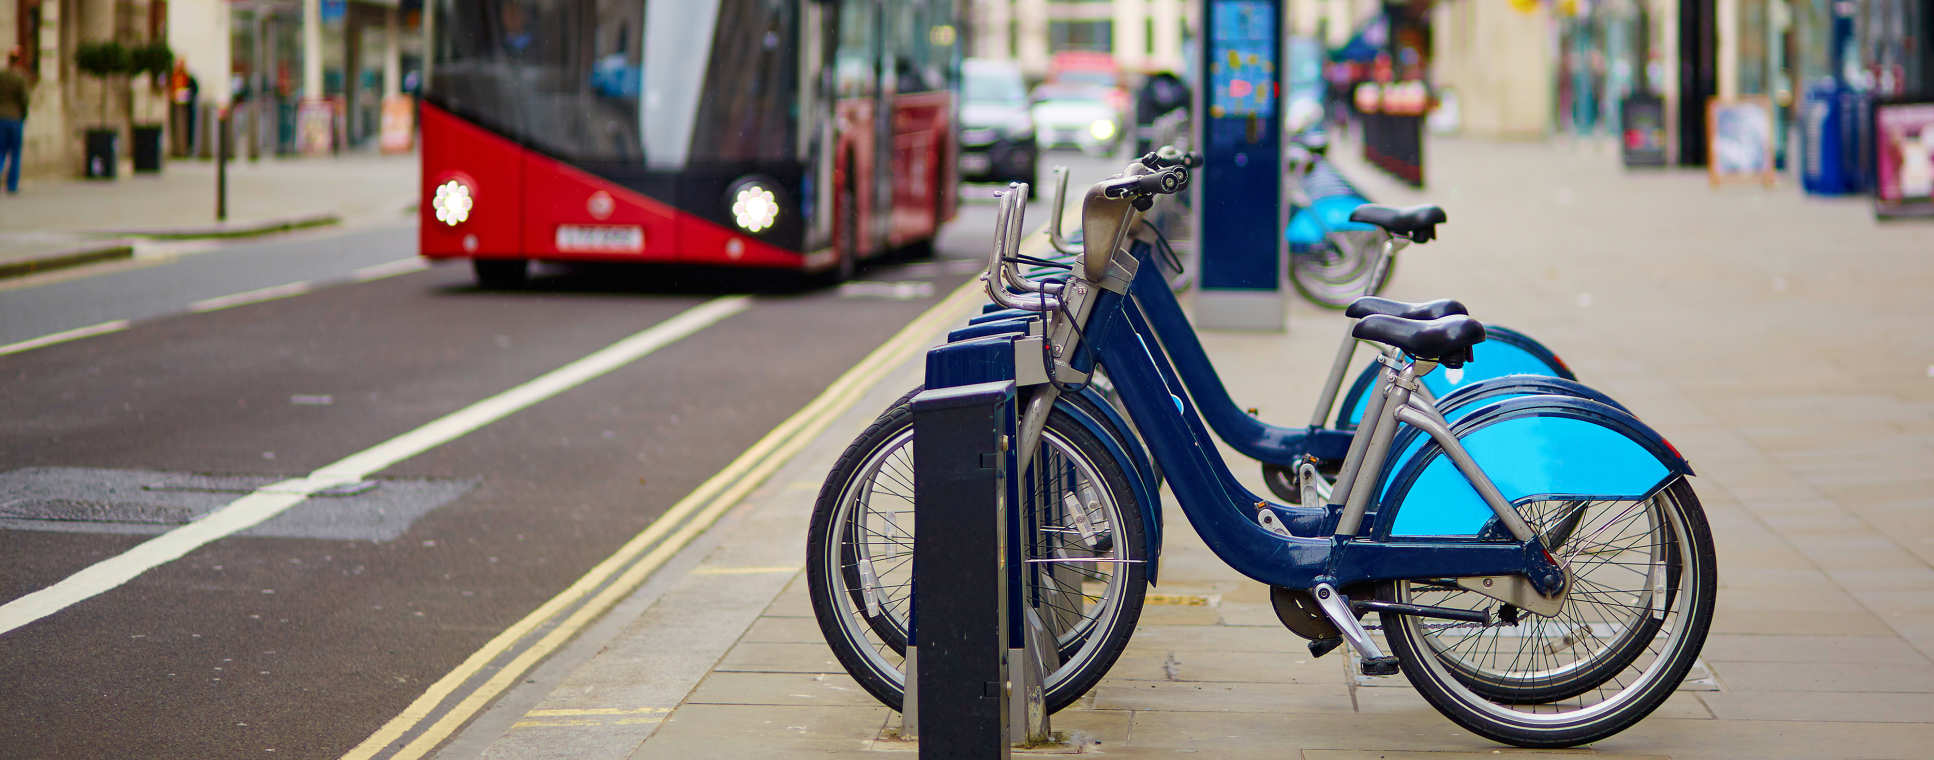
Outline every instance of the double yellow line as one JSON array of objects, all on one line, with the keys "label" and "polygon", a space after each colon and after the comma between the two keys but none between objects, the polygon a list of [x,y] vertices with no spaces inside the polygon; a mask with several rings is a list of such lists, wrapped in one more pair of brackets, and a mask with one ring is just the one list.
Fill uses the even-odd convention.
[{"label": "double yellow line", "polygon": [[[394,747],[420,725],[435,720],[388,756],[400,760],[412,760],[426,756],[535,666],[642,584],[650,575],[790,459],[883,378],[886,372],[926,347],[926,341],[978,298],[982,285],[973,279],[946,297],[832,383],[824,392],[680,501],[614,553],[568,587],[484,645],[343,758],[347,760],[368,760]],[[438,711],[462,688],[534,632],[560,616],[562,620],[448,708]]]}]

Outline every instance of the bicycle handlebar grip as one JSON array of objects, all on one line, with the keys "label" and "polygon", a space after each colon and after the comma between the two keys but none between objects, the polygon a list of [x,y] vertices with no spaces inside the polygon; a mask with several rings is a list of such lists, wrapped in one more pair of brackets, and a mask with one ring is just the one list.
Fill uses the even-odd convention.
[{"label": "bicycle handlebar grip", "polygon": [[1175,193],[1186,187],[1189,178],[1187,170],[1179,166],[1175,166],[1137,178],[1135,185],[1137,191],[1150,195]]},{"label": "bicycle handlebar grip", "polygon": [[1173,167],[1194,168],[1202,165],[1203,160],[1199,154],[1192,152],[1183,152],[1170,145],[1165,145],[1146,155],[1141,158],[1141,163],[1152,169],[1161,169]]}]

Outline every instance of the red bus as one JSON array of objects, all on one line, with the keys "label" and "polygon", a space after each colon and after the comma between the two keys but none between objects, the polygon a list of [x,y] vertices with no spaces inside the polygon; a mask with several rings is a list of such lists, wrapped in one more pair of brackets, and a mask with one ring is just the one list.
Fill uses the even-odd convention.
[{"label": "red bus", "polygon": [[927,246],[956,209],[958,5],[956,0],[431,0],[425,4],[428,51],[422,109],[420,255],[432,259],[469,258],[486,286],[521,284],[532,260],[665,262],[788,269],[845,279],[858,261],[898,248]]}]

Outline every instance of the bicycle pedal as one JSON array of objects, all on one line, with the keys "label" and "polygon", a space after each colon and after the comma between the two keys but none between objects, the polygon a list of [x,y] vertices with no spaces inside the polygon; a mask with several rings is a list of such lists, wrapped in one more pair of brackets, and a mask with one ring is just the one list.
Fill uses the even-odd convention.
[{"label": "bicycle pedal", "polygon": [[1336,649],[1344,642],[1340,636],[1326,638],[1309,640],[1307,646],[1313,658],[1320,658]]},{"label": "bicycle pedal", "polygon": [[1360,669],[1363,675],[1370,676],[1388,676],[1397,675],[1400,671],[1400,666],[1398,658],[1394,656],[1386,656],[1374,658],[1365,658],[1360,661]]}]

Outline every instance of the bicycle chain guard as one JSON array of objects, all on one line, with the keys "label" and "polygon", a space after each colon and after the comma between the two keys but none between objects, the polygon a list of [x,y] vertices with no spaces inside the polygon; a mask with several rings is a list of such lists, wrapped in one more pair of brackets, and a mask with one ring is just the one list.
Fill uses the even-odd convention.
[{"label": "bicycle chain guard", "polygon": [[1280,621],[1293,633],[1310,640],[1337,639],[1342,634],[1322,611],[1313,595],[1307,590],[1302,590],[1271,586],[1270,591],[1271,604]]}]

